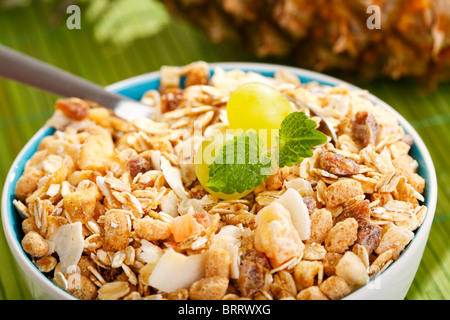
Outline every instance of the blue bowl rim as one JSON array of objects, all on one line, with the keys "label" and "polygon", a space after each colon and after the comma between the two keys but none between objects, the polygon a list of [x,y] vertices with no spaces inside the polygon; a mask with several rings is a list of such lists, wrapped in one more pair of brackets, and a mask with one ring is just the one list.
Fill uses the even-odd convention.
[{"label": "blue bowl rim", "polygon": [[[35,151],[42,138],[52,133],[52,129],[44,124],[26,144],[16,157],[6,177],[2,197],[2,225],[10,249],[17,263],[22,267],[23,271],[29,274],[42,287],[47,288],[49,294],[60,299],[75,299],[72,295],[57,286],[42,273],[37,268],[31,261],[28,256],[23,250],[20,243],[19,235],[13,231],[13,215],[17,215],[11,201],[16,183],[24,168],[26,161]],[[427,214],[421,226],[415,232],[415,236],[398,259],[379,275],[377,279],[387,273],[394,272],[394,267],[405,255],[412,254],[413,248],[419,246],[417,239],[419,234],[424,234],[426,242],[435,213],[437,201],[437,180],[434,165],[428,150],[420,136],[406,119],[392,107],[369,92],[367,97],[375,104],[394,113],[397,117],[400,124],[413,139],[415,148],[423,161],[420,166],[422,170],[426,170],[426,184],[427,194],[426,198]],[[210,69],[221,68],[227,70],[238,69],[248,72],[253,72],[271,76],[277,71],[283,70],[297,75],[303,83],[313,81],[329,86],[345,85],[352,90],[362,90],[360,88],[340,79],[313,71],[289,66],[265,63],[239,62],[225,62],[221,63],[209,63]],[[159,84],[160,71],[153,71],[117,82],[105,87],[106,90],[122,94],[127,93],[128,90],[138,87],[144,87],[150,83]],[[344,298],[349,300],[369,284],[365,285]],[[145,90],[154,89],[156,87],[149,87]]]}]

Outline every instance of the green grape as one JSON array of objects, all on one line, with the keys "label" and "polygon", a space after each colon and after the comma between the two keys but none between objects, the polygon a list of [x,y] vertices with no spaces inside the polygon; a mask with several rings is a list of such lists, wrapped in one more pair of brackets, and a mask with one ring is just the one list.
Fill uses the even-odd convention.
[{"label": "green grape", "polygon": [[214,191],[205,186],[209,179],[209,175],[208,168],[211,163],[214,156],[215,156],[228,140],[234,137],[232,134],[226,133],[214,135],[206,140],[202,142],[196,153],[194,158],[195,170],[197,178],[201,185],[211,194],[216,197],[220,199],[228,200],[239,199],[249,194],[253,190],[247,190],[242,193],[238,193],[228,194]]},{"label": "green grape", "polygon": [[255,130],[267,148],[270,148],[276,144],[276,140],[277,132],[284,118],[293,111],[289,102],[282,93],[275,88],[269,85],[257,82],[250,82],[242,85],[234,91],[232,93],[227,104],[227,113],[229,124],[231,129]]}]

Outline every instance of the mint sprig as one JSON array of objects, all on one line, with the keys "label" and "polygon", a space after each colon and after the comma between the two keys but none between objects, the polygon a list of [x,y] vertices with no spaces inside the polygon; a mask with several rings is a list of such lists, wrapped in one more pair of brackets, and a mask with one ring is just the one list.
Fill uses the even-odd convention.
[{"label": "mint sprig", "polygon": [[280,168],[286,166],[290,167],[297,163],[301,163],[304,158],[311,157],[313,154],[312,147],[326,143],[327,137],[325,134],[315,129],[317,126],[316,122],[312,120],[303,112],[292,112],[283,120],[279,132],[279,136],[277,137],[278,145],[277,156],[277,161]]},{"label": "mint sprig", "polygon": [[226,142],[226,143],[216,156],[212,160],[212,164],[208,167],[209,177],[210,177],[206,185],[211,190],[228,194],[239,193],[252,189],[263,182],[271,173],[273,166],[273,160],[266,154],[262,152],[262,142],[254,132],[245,132],[240,135],[236,136]]},{"label": "mint sprig", "polygon": [[[247,190],[250,190],[259,185],[270,175],[275,163],[267,150],[262,150],[263,144],[256,134],[252,132],[245,132],[227,141],[216,156],[212,160],[212,164],[208,167],[209,179],[205,186],[216,192],[221,192],[226,194],[241,193]],[[291,112],[283,121],[280,127],[274,156],[280,168],[287,166],[292,166],[296,163],[301,163],[304,158],[313,156],[312,147],[326,143],[327,136],[314,128],[318,125],[303,112]]]}]

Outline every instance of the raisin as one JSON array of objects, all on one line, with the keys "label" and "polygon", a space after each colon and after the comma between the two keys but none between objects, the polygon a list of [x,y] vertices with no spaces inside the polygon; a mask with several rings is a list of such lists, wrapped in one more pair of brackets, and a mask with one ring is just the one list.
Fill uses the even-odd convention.
[{"label": "raisin", "polygon": [[144,173],[152,169],[151,163],[147,160],[141,157],[134,157],[129,160],[128,165],[129,170],[132,177],[134,178],[137,174],[142,173]]},{"label": "raisin", "polygon": [[166,89],[164,93],[161,98],[161,109],[162,113],[172,111],[178,108],[183,100],[183,90],[177,88],[173,88],[171,89]]},{"label": "raisin", "polygon": [[260,264],[250,260],[246,260],[242,262],[239,268],[239,277],[237,280],[237,286],[242,295],[246,297],[250,297],[259,291],[263,289],[265,282],[265,276],[266,272],[264,267]]},{"label": "raisin", "polygon": [[264,254],[253,249],[249,249],[242,253],[241,258],[243,260],[250,260],[255,262],[268,269],[271,268],[270,264],[267,258]]},{"label": "raisin", "polygon": [[90,107],[88,103],[82,99],[76,98],[70,98],[66,99],[59,99],[57,100],[55,108],[63,112],[65,116],[76,121],[80,121],[86,118],[89,114]]}]

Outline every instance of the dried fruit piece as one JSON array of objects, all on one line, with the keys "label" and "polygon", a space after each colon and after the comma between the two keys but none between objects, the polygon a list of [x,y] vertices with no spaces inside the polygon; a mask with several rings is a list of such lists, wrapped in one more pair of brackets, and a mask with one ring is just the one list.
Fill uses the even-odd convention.
[{"label": "dried fruit piece", "polygon": [[56,110],[61,110],[65,116],[71,119],[78,121],[85,119],[89,114],[90,105],[84,100],[77,98],[69,98],[67,99],[58,99],[55,106]]},{"label": "dried fruit piece", "polygon": [[178,88],[168,88],[170,89],[166,89],[164,93],[161,97],[161,112],[164,113],[169,112],[175,110],[179,108],[181,103],[183,100],[183,94],[184,96],[183,90],[182,90]]},{"label": "dried fruit piece", "polygon": [[275,299],[279,300],[288,298],[295,297],[297,293],[296,285],[292,274],[287,271],[283,270],[274,274],[272,283],[270,289]]},{"label": "dried fruit piece", "polygon": [[169,228],[173,235],[176,242],[181,242],[186,239],[194,235],[200,234],[205,228],[200,224],[197,221],[191,213],[189,213],[182,216],[178,216],[169,223]]},{"label": "dried fruit piece", "polygon": [[322,169],[323,169],[339,176],[345,176],[354,175],[359,173],[359,167],[357,163],[351,159],[345,157],[328,151],[322,151],[319,158],[319,162]]},{"label": "dried fruit piece", "polygon": [[382,227],[378,225],[374,224],[366,224],[359,227],[357,237],[356,243],[364,246],[369,254],[370,255],[374,249],[378,247],[381,240],[382,232]]},{"label": "dried fruit piece", "polygon": [[352,120],[352,129],[353,135],[356,140],[360,141],[363,147],[367,147],[370,144],[375,144],[377,140],[378,133],[380,129],[378,123],[375,118],[372,114],[365,111],[358,111]]},{"label": "dried fruit piece", "polygon": [[276,202],[272,202],[270,205],[265,207],[259,211],[256,217],[256,222],[257,226],[255,230],[254,245],[257,250],[266,254],[274,268],[279,266],[291,259],[300,256],[304,249],[304,245],[300,239],[298,233],[294,227],[291,220],[289,211],[282,205]]},{"label": "dried fruit piece", "polygon": [[128,162],[128,166],[131,176],[134,177],[138,175],[140,173],[144,173],[152,169],[152,165],[149,161],[142,157],[132,157]]},{"label": "dried fruit piece", "polygon": [[263,289],[265,282],[265,278],[267,271],[261,264],[250,260],[244,260],[239,267],[239,277],[236,282],[238,289],[244,297],[252,297],[254,294]]},{"label": "dried fruit piece", "polygon": [[365,225],[369,222],[370,216],[370,206],[369,208],[370,202],[367,200],[361,200],[357,199],[349,204],[350,205],[345,206],[341,214],[337,217],[336,222],[342,221],[348,218],[354,218],[357,222],[359,226]]},{"label": "dried fruit piece", "polygon": [[319,261],[300,261],[296,266],[294,272],[294,277],[297,289],[300,291],[306,288],[314,285],[318,285],[322,282],[323,278],[323,264]]}]

